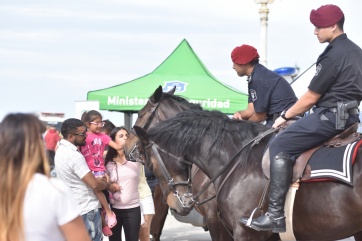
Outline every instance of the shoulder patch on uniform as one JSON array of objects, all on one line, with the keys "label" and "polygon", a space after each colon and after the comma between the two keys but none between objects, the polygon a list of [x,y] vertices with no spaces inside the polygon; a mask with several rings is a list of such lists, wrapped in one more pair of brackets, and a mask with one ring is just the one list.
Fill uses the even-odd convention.
[{"label": "shoulder patch on uniform", "polygon": [[253,102],[257,100],[257,94],[255,90],[254,89],[250,89],[250,94]]},{"label": "shoulder patch on uniform", "polygon": [[322,68],[322,66],[320,62],[316,67],[316,71],[315,76],[317,76]]}]

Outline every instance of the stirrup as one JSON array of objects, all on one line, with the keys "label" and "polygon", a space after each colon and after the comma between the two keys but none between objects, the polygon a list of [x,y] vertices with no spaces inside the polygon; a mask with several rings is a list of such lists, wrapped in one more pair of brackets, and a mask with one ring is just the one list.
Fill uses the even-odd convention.
[{"label": "stirrup", "polygon": [[249,218],[247,221],[246,225],[245,223],[246,226],[251,228],[251,224],[253,220],[254,213],[258,210],[258,207],[254,209]]}]

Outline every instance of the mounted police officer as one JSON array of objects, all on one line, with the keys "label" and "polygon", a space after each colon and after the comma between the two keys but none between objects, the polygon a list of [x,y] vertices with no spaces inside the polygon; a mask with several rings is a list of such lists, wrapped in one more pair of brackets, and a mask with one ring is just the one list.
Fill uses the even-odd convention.
[{"label": "mounted police officer", "polygon": [[282,77],[276,73],[259,64],[259,55],[256,49],[249,45],[244,44],[235,48],[234,49],[231,54],[234,69],[240,77],[247,76],[248,86],[248,107],[244,110],[236,112],[233,116],[234,119],[241,119],[259,122],[266,121],[267,126],[272,127],[275,120],[280,115],[282,111],[292,106],[298,100],[293,90],[287,81]]},{"label": "mounted police officer", "polygon": [[[313,113],[299,120],[280,133],[271,143],[269,148],[271,161],[270,170],[270,184],[269,207],[267,213],[253,220],[250,226],[259,231],[271,231],[277,233],[286,232],[284,212],[285,197],[292,178],[292,168],[294,159],[303,152],[312,148],[338,134],[354,123],[359,122],[358,107],[362,98],[362,49],[346,37],[343,28],[345,18],[341,9],[334,5],[325,5],[310,12],[310,20],[315,27],[314,33],[317,37],[320,43],[330,43],[319,57],[316,64],[316,73],[311,81],[307,92],[292,106],[281,115],[272,126],[276,128],[291,118],[307,111],[314,106]],[[246,224],[248,218],[240,218],[241,223]]]}]

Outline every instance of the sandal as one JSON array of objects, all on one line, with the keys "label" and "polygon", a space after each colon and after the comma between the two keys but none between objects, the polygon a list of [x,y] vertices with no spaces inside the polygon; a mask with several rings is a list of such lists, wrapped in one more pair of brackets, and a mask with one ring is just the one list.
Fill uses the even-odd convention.
[{"label": "sandal", "polygon": [[113,228],[117,223],[117,221],[116,216],[114,212],[113,211],[111,216],[107,215],[105,215],[105,220],[109,228]]},{"label": "sandal", "polygon": [[102,228],[103,235],[108,237],[109,236],[113,235],[113,233],[109,227],[107,226],[106,226]]}]

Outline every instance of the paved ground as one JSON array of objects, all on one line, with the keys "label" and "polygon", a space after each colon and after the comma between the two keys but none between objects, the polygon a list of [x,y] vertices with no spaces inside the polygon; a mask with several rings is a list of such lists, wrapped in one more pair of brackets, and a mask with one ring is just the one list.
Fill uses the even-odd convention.
[{"label": "paved ground", "polygon": [[[190,224],[184,223],[177,221],[171,213],[169,213],[165,222],[165,225],[162,233],[161,240],[164,241],[211,241],[210,237],[209,232],[205,232],[202,227],[196,227]],[[103,241],[108,241],[108,237],[105,237]],[[124,236],[121,240],[125,241]]]},{"label": "paved ground", "polygon": [[[209,232],[205,232],[201,227],[196,227],[190,224],[183,223],[176,220],[173,216],[174,215],[169,214],[166,220],[165,224],[161,238],[162,241],[211,241],[210,237]],[[349,238],[347,239],[339,240],[341,241],[354,241],[354,238]],[[104,241],[108,241],[108,238],[105,238]],[[122,240],[125,241],[124,237]]]},{"label": "paved ground", "polygon": [[168,241],[211,241],[210,237],[209,232],[205,232],[203,228],[199,227],[196,227],[190,224],[180,222],[175,219],[173,215],[169,214],[167,217],[164,228],[162,233],[161,240]]},{"label": "paved ground", "polygon": [[[190,224],[183,223],[179,222],[170,214],[169,214],[166,220],[164,229],[161,238],[161,240],[166,241],[211,241],[210,237],[209,232],[205,232],[201,227],[195,227]],[[354,238],[349,238],[347,239],[343,239],[343,241],[354,241]]]}]

